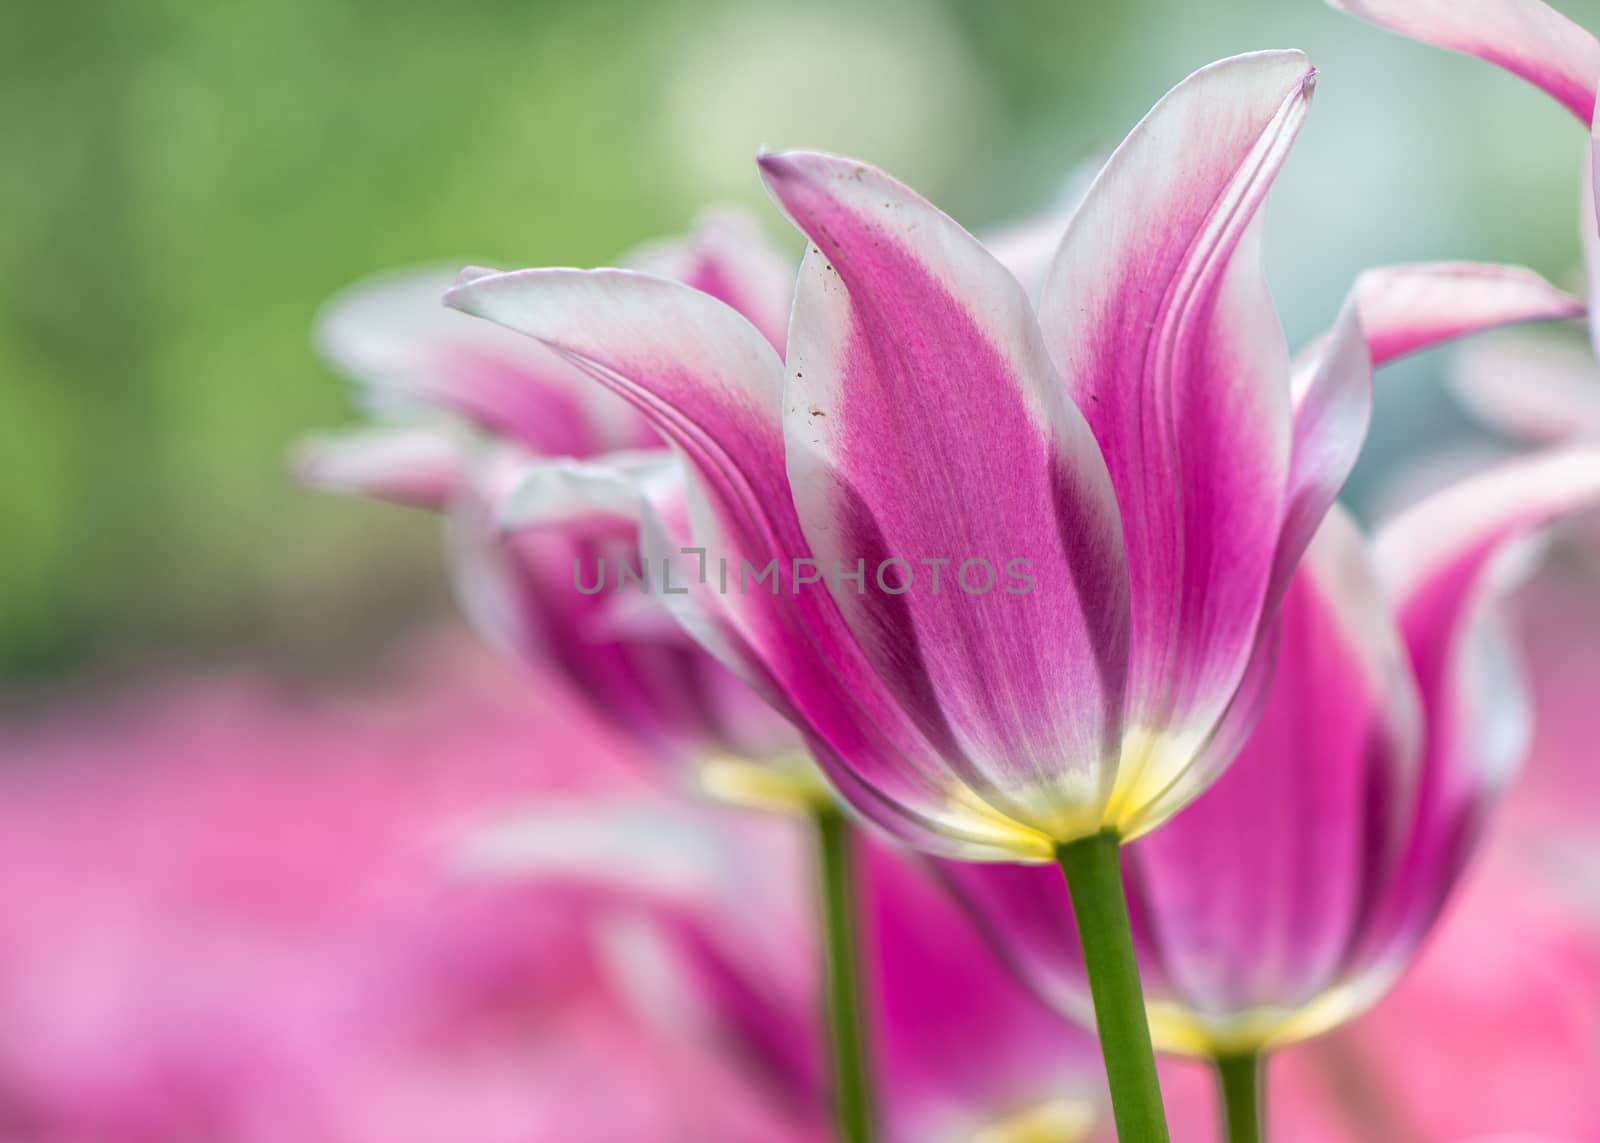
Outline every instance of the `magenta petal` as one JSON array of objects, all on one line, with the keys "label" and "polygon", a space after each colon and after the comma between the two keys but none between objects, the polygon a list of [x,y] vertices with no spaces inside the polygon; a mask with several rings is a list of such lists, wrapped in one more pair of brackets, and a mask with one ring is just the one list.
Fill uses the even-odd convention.
[{"label": "magenta petal", "polygon": [[1477,839],[1483,815],[1523,757],[1530,725],[1520,668],[1491,606],[1504,583],[1497,573],[1510,546],[1557,518],[1600,502],[1600,451],[1573,447],[1516,460],[1459,483],[1403,512],[1379,532],[1375,545],[1420,687],[1429,728],[1417,815],[1400,880],[1390,897],[1379,937],[1388,947],[1407,947],[1431,923]]},{"label": "magenta petal", "polygon": [[1370,892],[1397,859],[1400,834],[1413,794],[1420,739],[1420,708],[1401,643],[1355,527],[1337,511],[1326,522],[1284,601],[1276,677],[1262,718],[1231,768],[1187,810],[1132,848],[1131,862],[1152,919],[1151,942],[1160,952],[1175,997],[1216,1036],[1253,1011],[1295,1014],[1340,980],[1348,941],[1370,905]]},{"label": "magenta petal", "polygon": [[1290,444],[1288,355],[1262,272],[1257,211],[1305,116],[1314,72],[1300,52],[1267,52],[1225,60],[1197,72],[1165,97],[1117,150],[1073,219],[1040,303],[1041,322],[1058,368],[1106,454],[1125,527],[1132,595],[1128,718],[1150,738],[1133,746],[1121,780],[1157,791],[1190,760],[1226,707],[1246,666],[1260,625],[1281,517]]},{"label": "magenta petal", "polygon": [[[779,410],[783,368],[775,352],[756,330],[732,310],[687,286],[631,271],[530,270],[465,280],[447,295],[449,304],[529,335],[642,410],[679,449],[702,480],[707,511],[726,536],[730,556],[748,555],[760,565],[768,553],[804,553],[804,542],[789,505]],[[751,597],[726,596],[741,603]]]},{"label": "magenta petal", "polygon": [[[872,914],[865,943],[870,952],[866,960],[874,1010],[873,1029],[890,1139],[916,1143],[927,1140],[972,1140],[999,1121],[1055,1104],[1061,1114],[1092,1119],[1103,1101],[1101,1066],[1092,1034],[1064,1019],[1027,992],[1001,962],[977,925],[921,868],[876,844],[867,851],[863,893]],[[1045,867],[987,866],[1043,875],[1058,893],[1064,892],[1058,870]]]},{"label": "magenta petal", "polygon": [[[1098,826],[1102,780],[1118,750],[1126,650],[1126,577],[1115,497],[1095,441],[1057,379],[1023,289],[978,241],[912,191],[871,167],[831,156],[803,152],[764,156],[760,165],[774,195],[814,243],[802,267],[788,352],[786,427],[790,481],[811,550],[827,566],[857,567],[889,585],[833,583],[839,607],[872,661],[947,760],[961,760],[967,782],[1003,811],[1064,837]],[[939,591],[929,580],[931,560],[946,561]]]},{"label": "magenta petal", "polygon": [[1519,266],[1464,262],[1442,262],[1391,266],[1370,270],[1359,276],[1355,289],[1362,323],[1374,364],[1380,366],[1398,357],[1491,328],[1522,323],[1583,317],[1586,309],[1584,301],[1556,288],[1536,273]]},{"label": "magenta petal", "polygon": [[1362,445],[1371,414],[1373,369],[1400,356],[1501,325],[1581,317],[1584,304],[1521,267],[1473,263],[1430,263],[1377,268],[1360,275],[1333,329],[1301,353],[1294,366],[1294,436],[1287,508],[1275,564],[1272,594],[1282,592],[1319,522],[1348,477]]},{"label": "magenta petal", "polygon": [[1556,99],[1587,125],[1593,119],[1596,87],[1600,85],[1600,43],[1587,31],[1541,0],[1328,0],[1335,7],[1407,37],[1445,49],[1476,56],[1523,78]]}]

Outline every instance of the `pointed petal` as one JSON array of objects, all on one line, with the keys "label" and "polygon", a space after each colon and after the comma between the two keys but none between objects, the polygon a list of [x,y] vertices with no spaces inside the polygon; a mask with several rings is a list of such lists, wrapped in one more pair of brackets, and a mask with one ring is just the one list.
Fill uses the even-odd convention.
[{"label": "pointed petal", "polygon": [[1441,262],[1389,266],[1367,271],[1358,278],[1355,293],[1359,301],[1361,319],[1375,366],[1460,337],[1507,325],[1582,317],[1587,310],[1583,301],[1555,287],[1538,274],[1521,266],[1465,262]]},{"label": "pointed petal", "polygon": [[1383,267],[1360,274],[1333,329],[1302,352],[1294,366],[1294,438],[1285,521],[1276,557],[1271,596],[1282,592],[1319,522],[1350,474],[1361,448],[1371,416],[1372,370],[1402,355],[1498,326],[1581,316],[1584,304],[1522,267],[1472,263],[1431,263]]},{"label": "pointed petal", "polygon": [[461,493],[469,468],[464,440],[445,428],[375,428],[308,438],[296,447],[291,464],[298,481],[316,488],[440,511],[446,509]]},{"label": "pointed petal", "polygon": [[1086,415],[1109,463],[1127,538],[1133,616],[1129,674],[1129,721],[1138,729],[1118,781],[1121,814],[1169,784],[1211,733],[1244,672],[1259,629],[1282,511],[1290,442],[1288,356],[1260,263],[1259,207],[1305,116],[1314,72],[1300,52],[1267,52],[1228,59],[1200,70],[1169,93],[1117,150],[1071,222],[1039,307],[1048,346],[1073,398]]},{"label": "pointed petal", "polygon": [[1328,0],[1335,7],[1404,36],[1445,49],[1478,57],[1517,75],[1548,93],[1587,125],[1594,118],[1595,92],[1600,83],[1600,43],[1586,30],[1540,0]]},{"label": "pointed petal", "polygon": [[[834,582],[834,597],[869,656],[947,759],[965,760],[969,785],[1003,812],[1067,838],[1098,829],[1102,781],[1119,740],[1126,630],[1126,584],[1116,503],[1102,458],[1080,413],[1066,400],[1021,287],[971,235],[910,190],[873,168],[829,155],[801,152],[763,156],[762,170],[774,195],[814,244],[803,263],[789,348],[786,420],[790,481],[811,551],[829,567],[863,562],[866,576],[885,574],[889,587]],[[918,564],[927,559],[949,560],[939,591]]]},{"label": "pointed petal", "polygon": [[1377,937],[1404,950],[1433,919],[1477,839],[1484,812],[1519,763],[1527,745],[1529,718],[1520,669],[1492,605],[1507,585],[1506,570],[1524,570],[1504,560],[1516,543],[1564,515],[1600,503],[1600,449],[1570,448],[1519,459],[1466,479],[1402,512],[1379,532],[1374,550],[1397,614],[1421,690],[1430,731],[1410,849]]}]

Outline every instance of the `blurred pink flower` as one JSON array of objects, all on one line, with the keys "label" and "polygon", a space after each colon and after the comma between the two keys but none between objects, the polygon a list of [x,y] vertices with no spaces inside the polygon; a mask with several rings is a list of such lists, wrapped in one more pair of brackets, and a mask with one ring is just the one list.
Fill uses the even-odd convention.
[{"label": "blurred pink flower", "polygon": [[[76,702],[0,731],[0,1052],[0,1137],[21,1141],[206,1139],[227,1143],[401,1143],[604,1140],[820,1141],[827,1133],[807,834],[789,819],[719,812],[661,798],[634,770],[626,751],[557,690],[529,703],[523,684],[467,650],[443,643],[426,646],[370,695],[310,700],[246,675]],[[881,1054],[886,1139],[911,1143],[963,1142],[997,1121],[1043,1123],[1085,1139],[1097,1123],[1098,1060],[1092,1039],[1033,1000],[1005,973],[969,922],[938,890],[880,845],[865,864],[872,1029]]]},{"label": "blurred pink flower", "polygon": [[[1296,135],[1310,96],[1312,69],[1299,52],[1241,56],[1203,69],[1168,95],[1114,156],[1070,221],[1038,306],[977,240],[909,189],[868,166],[812,152],[764,156],[760,163],[771,193],[813,243],[803,264],[784,362],[739,315],[692,291],[638,274],[557,270],[464,273],[449,303],[523,332],[628,397],[677,445],[694,472],[691,496],[657,521],[658,551],[702,547],[734,569],[776,567],[775,591],[699,591],[686,622],[807,731],[836,788],[865,816],[916,847],[969,857],[1048,861],[1056,843],[1109,829],[1136,836],[1173,814],[1217,774],[1207,741],[1253,705],[1234,696],[1261,683],[1244,669],[1300,554],[1348,471],[1365,430],[1372,362],[1490,323],[1574,314],[1578,305],[1525,272],[1465,265],[1405,270],[1367,283],[1331,336],[1310,349],[1295,378],[1260,274],[1258,208]],[[907,563],[981,560],[1029,569],[1027,591],[904,590]],[[858,565],[870,576],[898,558],[897,592],[799,572],[799,566]]]},{"label": "blurred pink flower", "polygon": [[[473,882],[452,871],[458,849],[495,805],[535,792],[558,805],[639,792],[620,755],[579,709],[541,707],[472,656],[431,652],[378,700],[297,700],[251,678],[211,681],[123,701],[87,700],[0,734],[0,1007],[0,1137],[19,1140],[401,1141],[744,1138],[776,1141],[816,1137],[754,1081],[745,1060],[643,1024],[604,944],[620,900],[560,879],[524,884]],[[673,902],[647,882],[632,908],[660,909]]]},{"label": "blurred pink flower", "polygon": [[[570,516],[548,527],[507,536],[497,529],[491,508],[509,474],[536,458],[592,457],[620,450],[660,449],[655,432],[625,402],[593,385],[557,353],[441,306],[449,275],[412,271],[361,284],[330,303],[319,325],[318,344],[329,359],[362,385],[367,404],[391,418],[410,416],[411,423],[315,440],[302,446],[296,463],[302,479],[319,486],[447,512],[451,564],[463,606],[481,634],[532,664],[555,664],[608,721],[643,745],[656,764],[675,777],[697,778],[693,765],[721,753],[758,761],[796,752],[799,742],[781,719],[667,619],[606,592],[579,590],[607,568],[637,567],[636,525],[601,515]],[[655,243],[632,254],[630,263],[679,279],[731,305],[781,345],[792,289],[793,267],[742,214],[709,212],[687,240]]]},{"label": "blurred pink flower", "polygon": [[[1040,1004],[1005,970],[974,925],[923,872],[883,844],[863,839],[863,972],[868,1005],[866,1032],[876,1073],[881,1137],[896,1143],[968,1143],[975,1139],[1051,1138],[1076,1143],[1100,1138],[1106,1128],[1098,1047],[1092,1036]],[[673,1027],[699,1028],[708,1040],[733,1046],[739,1058],[763,1063],[768,1082],[803,1098],[810,1109],[824,1108],[813,919],[803,894],[773,892],[772,885],[804,887],[806,866],[799,847],[774,846],[774,840],[805,841],[797,822],[753,816],[700,867],[703,884],[722,886],[672,932],[674,940],[637,940],[629,948]],[[478,875],[537,882],[559,871],[605,893],[627,886],[640,864],[660,869],[673,862],[659,847],[629,845],[629,834],[605,825],[606,807],[590,820],[537,806],[524,816],[503,821],[478,839],[472,864]],[[705,817],[695,829],[703,848],[728,819]]]},{"label": "blurred pink flower", "polygon": [[[1502,860],[1502,847],[1495,843],[1451,904],[1417,962],[1378,1007],[1337,1032],[1274,1054],[1269,1066],[1268,1139],[1297,1143],[1593,1143],[1600,1138],[1600,1097],[1591,1080],[1600,1064],[1600,940],[1561,903]],[[1187,1143],[1218,1143],[1221,1137],[1208,1068],[1174,1061],[1163,1072],[1164,1093],[1177,1136]]]}]

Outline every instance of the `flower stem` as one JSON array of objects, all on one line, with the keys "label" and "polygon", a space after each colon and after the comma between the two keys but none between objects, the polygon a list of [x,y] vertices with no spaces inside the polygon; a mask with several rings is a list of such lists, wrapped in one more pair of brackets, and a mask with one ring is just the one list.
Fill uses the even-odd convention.
[{"label": "flower stem", "polygon": [[826,959],[826,992],[835,1110],[840,1139],[847,1143],[870,1143],[873,1137],[873,1117],[863,1030],[861,989],[856,940],[857,909],[852,828],[842,812],[832,805],[820,807],[814,813],[817,841]]},{"label": "flower stem", "polygon": [[1259,1051],[1216,1056],[1214,1061],[1224,1119],[1225,1137],[1229,1143],[1262,1143],[1262,1109],[1264,1093],[1262,1078],[1264,1059]]},{"label": "flower stem", "polygon": [[1134,947],[1120,865],[1118,836],[1112,832],[1103,833],[1057,847],[1057,859],[1068,885],[1084,955],[1118,1136],[1124,1142],[1167,1143],[1168,1133]]}]

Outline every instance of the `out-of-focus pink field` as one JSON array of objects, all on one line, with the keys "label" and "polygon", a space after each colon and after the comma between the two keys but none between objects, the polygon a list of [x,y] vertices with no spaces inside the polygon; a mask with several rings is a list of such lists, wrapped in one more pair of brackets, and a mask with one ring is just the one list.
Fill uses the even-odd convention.
[{"label": "out-of-focus pink field", "polygon": [[[814,998],[803,842],[790,822],[697,806],[651,786],[648,768],[553,679],[522,676],[463,637],[445,633],[415,642],[361,691],[310,695],[245,669],[78,697],[11,723],[0,739],[0,1138],[11,1140],[465,1141],[819,1139],[825,1122],[813,1042],[773,1028],[730,1034],[697,1006],[705,993],[658,953],[712,916],[725,953],[766,995],[738,1010],[804,1022]],[[1594,592],[1556,570],[1524,599],[1542,721],[1533,761],[1441,929],[1396,993],[1347,1031],[1283,1053],[1273,1064],[1278,1140],[1487,1140],[1515,1128],[1521,1137],[1600,1140],[1600,908],[1592,746],[1574,729],[1600,679]],[[870,985],[900,1005],[972,985],[972,973],[941,983],[956,949],[979,948],[961,916],[929,894],[900,940],[924,942],[915,980]],[[1166,1073],[1176,1138],[1213,1138],[1207,1077],[1179,1064]],[[906,1019],[919,1041],[891,1061],[913,1073],[922,1047],[968,1061],[960,1028]]]}]

